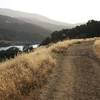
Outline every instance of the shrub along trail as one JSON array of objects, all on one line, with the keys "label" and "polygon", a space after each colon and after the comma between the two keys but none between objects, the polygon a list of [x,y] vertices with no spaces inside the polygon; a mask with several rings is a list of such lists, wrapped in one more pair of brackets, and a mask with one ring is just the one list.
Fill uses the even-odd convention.
[{"label": "shrub along trail", "polygon": [[96,56],[93,49],[93,45],[94,41],[90,41],[86,42],[83,42],[78,44],[74,44],[74,45],[69,47],[66,51],[66,55],[64,56],[60,65],[57,69],[52,78],[49,82],[48,86],[48,90],[45,96],[44,100],[46,99],[47,100],[100,100],[100,59],[96,57]]}]

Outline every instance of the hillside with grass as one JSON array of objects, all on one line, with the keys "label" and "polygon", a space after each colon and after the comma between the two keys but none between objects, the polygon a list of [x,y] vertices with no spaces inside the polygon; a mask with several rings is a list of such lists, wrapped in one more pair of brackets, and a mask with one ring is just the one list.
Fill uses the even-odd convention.
[{"label": "hillside with grass", "polygon": [[[89,58],[86,57],[89,55],[95,57],[92,51],[91,50],[97,51],[98,53],[98,47],[100,47],[96,45],[100,45],[99,40],[96,43],[97,38],[93,38],[89,39],[79,39],[67,40],[54,44],[50,44],[46,46],[42,46],[38,48],[33,52],[28,54],[23,54],[19,55],[13,59],[8,60],[4,62],[0,63],[0,99],[3,100],[66,100],[66,98],[72,98],[69,100],[90,100],[89,98],[91,98],[91,100],[99,100],[99,96],[100,92],[99,91],[100,85],[98,84],[100,80],[98,77],[99,77],[99,68],[94,59],[93,61]],[[90,62],[94,62],[93,68],[96,64],[96,69],[95,71],[98,69],[97,73],[88,66],[92,66]],[[83,72],[88,75],[85,77],[85,75],[83,78]],[[76,57],[80,56],[80,58],[74,58],[74,55],[77,55]],[[87,82],[91,85],[87,87]],[[98,78],[98,81],[93,80]],[[84,92],[88,93],[90,93],[85,95]],[[90,77],[89,79],[86,77],[88,76]],[[81,64],[78,63],[81,61]],[[87,70],[89,71],[87,73],[86,69]],[[91,70],[92,71],[94,72],[92,74]],[[96,85],[96,86],[93,85],[97,84]],[[86,85],[86,87],[83,86]],[[89,89],[89,91],[86,90]],[[97,94],[94,93],[97,92]],[[87,59],[86,61],[84,60]]]},{"label": "hillside with grass", "polygon": [[12,59],[0,64],[0,97],[3,100],[7,99],[8,100],[13,100],[15,99],[20,100],[20,99],[22,100],[26,98],[28,98],[25,100],[39,100],[40,94],[40,90],[41,92],[43,88],[45,91],[47,84],[47,82],[51,75],[54,69],[59,66],[58,61],[58,54],[61,53],[61,54],[64,53],[67,48],[74,43],[78,42],[75,40],[71,40],[73,41],[68,41],[60,42],[49,47],[42,47],[38,48],[35,52],[28,54],[23,54],[18,56],[14,59]]},{"label": "hillside with grass", "polygon": [[11,41],[17,41],[24,42],[22,41],[26,42],[25,41],[37,42],[37,43],[42,41],[45,37],[50,35],[51,31],[41,27],[34,24],[29,23],[22,20],[11,17],[0,15],[0,40]]},{"label": "hillside with grass", "polygon": [[51,31],[52,32],[58,30],[64,29],[67,28],[71,28],[76,26],[76,24],[73,24],[61,22],[53,20],[41,15],[34,13],[30,13],[18,11],[13,10],[9,9],[5,9],[3,8],[1,9],[0,7],[0,15],[8,16],[11,17],[22,20],[23,21],[30,23],[34,25],[39,26],[43,28]]}]

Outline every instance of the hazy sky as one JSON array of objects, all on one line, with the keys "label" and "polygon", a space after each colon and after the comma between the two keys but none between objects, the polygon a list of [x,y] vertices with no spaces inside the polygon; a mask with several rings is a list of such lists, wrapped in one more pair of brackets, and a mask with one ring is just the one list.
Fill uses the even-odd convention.
[{"label": "hazy sky", "polygon": [[8,8],[16,10],[20,10],[21,11],[35,13],[43,15],[52,19],[64,22],[72,23],[85,22],[88,20],[92,19],[99,20],[100,20],[100,0],[0,0],[0,8]]}]

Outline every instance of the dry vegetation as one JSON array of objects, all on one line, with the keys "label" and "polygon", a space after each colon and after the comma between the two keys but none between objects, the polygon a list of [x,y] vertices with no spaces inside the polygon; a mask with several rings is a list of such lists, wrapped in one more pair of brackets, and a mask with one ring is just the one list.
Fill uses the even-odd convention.
[{"label": "dry vegetation", "polygon": [[42,89],[45,89],[46,87],[47,80],[48,80],[54,68],[58,66],[57,60],[58,62],[57,55],[55,54],[61,53],[59,54],[64,54],[67,48],[71,45],[75,43],[79,43],[84,40],[82,39],[78,40],[69,40],[61,42],[59,42],[55,44],[53,44],[47,48],[45,47],[41,47],[36,50],[35,51],[35,52],[28,54],[23,54],[18,56],[14,59],[6,61],[5,63],[1,63],[0,66],[0,100],[40,100],[40,96]]},{"label": "dry vegetation", "polygon": [[74,44],[79,44],[84,41],[90,41],[98,39],[96,38],[89,38],[85,39],[78,39],[66,40],[62,42],[58,42],[57,44],[53,44],[49,47],[50,51],[55,52],[53,53],[58,53],[61,54],[59,53],[63,54],[66,53],[66,49],[70,46]]},{"label": "dry vegetation", "polygon": [[94,44],[95,50],[96,53],[99,58],[100,56],[100,38],[96,40]]},{"label": "dry vegetation", "polygon": [[68,41],[58,42],[57,44],[53,44],[53,45],[49,47],[50,51],[54,53],[64,54],[66,51],[66,49],[74,43],[78,43],[79,42],[75,40],[72,40]]}]

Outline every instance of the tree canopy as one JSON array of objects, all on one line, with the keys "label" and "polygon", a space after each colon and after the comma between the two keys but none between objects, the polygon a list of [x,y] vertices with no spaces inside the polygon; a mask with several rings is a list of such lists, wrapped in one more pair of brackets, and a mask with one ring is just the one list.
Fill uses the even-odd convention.
[{"label": "tree canopy", "polygon": [[76,28],[68,29],[64,29],[60,31],[56,31],[52,33],[50,37],[48,37],[44,40],[42,41],[41,45],[45,45],[50,43],[53,42],[61,41],[65,39],[76,39],[85,38],[100,37],[100,21],[90,20],[85,24],[83,24],[79,26],[74,27]]}]

